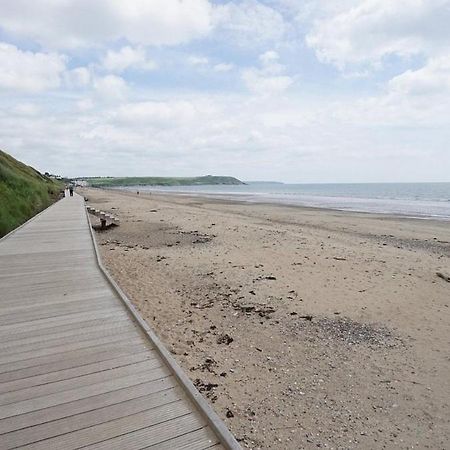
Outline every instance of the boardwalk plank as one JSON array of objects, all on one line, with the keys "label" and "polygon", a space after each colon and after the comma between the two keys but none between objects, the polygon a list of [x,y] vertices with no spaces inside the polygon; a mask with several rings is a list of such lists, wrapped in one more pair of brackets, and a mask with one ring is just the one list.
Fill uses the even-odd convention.
[{"label": "boardwalk plank", "polygon": [[106,406],[117,404],[141,397],[144,397],[152,393],[159,392],[176,386],[176,382],[172,376],[155,380],[140,382],[134,385],[124,387],[120,387],[107,392],[94,395],[93,396],[43,409],[7,418],[0,420],[0,435],[24,429],[64,418],[69,418],[75,415],[86,412],[93,411]]},{"label": "boardwalk plank", "polygon": [[[128,400],[123,402],[84,413],[71,416],[7,434],[2,437],[2,448],[9,449],[45,440],[90,427],[128,416],[164,405],[169,404],[181,399],[184,395],[181,391],[170,386],[169,388],[158,392]],[[47,440],[46,445],[51,444]]]},{"label": "boardwalk plank", "polygon": [[55,393],[73,389],[80,387],[118,378],[122,378],[129,375],[138,374],[160,367],[162,364],[159,358],[153,358],[123,366],[109,369],[108,371],[101,371],[67,379],[27,388],[16,391],[0,394],[0,406],[40,397]]},{"label": "boardwalk plank", "polygon": [[228,448],[234,450],[239,448],[169,355],[99,265],[85,212],[83,199],[76,195],[57,203],[0,242],[0,448],[73,449],[82,447],[100,449],[138,449],[147,448],[199,450],[218,447],[219,442],[228,442]]},{"label": "boardwalk plank", "polygon": [[28,351],[0,356],[0,368],[10,363],[18,362],[32,358],[48,356],[48,355],[57,354],[99,345],[103,343],[108,343],[135,338],[136,336],[136,331],[132,330],[132,331],[118,335],[104,337],[94,340],[83,341],[70,344],[59,345],[54,347],[46,348],[35,351]]},{"label": "boardwalk plank", "polygon": [[45,329],[57,326],[81,322],[98,318],[105,318],[121,316],[127,316],[126,312],[122,310],[114,308],[114,309],[106,311],[89,311],[50,318],[35,320],[26,324],[13,324],[0,326],[0,338],[4,335],[8,336],[12,334],[27,331],[31,334],[39,330]]},{"label": "boardwalk plank", "polygon": [[217,436],[213,433],[209,427],[204,427],[199,429],[170,439],[150,446],[144,447],[145,449],[170,450],[180,449],[199,450],[209,449],[217,444]]},{"label": "boardwalk plank", "polygon": [[82,333],[73,334],[66,336],[61,336],[53,335],[53,339],[40,340],[29,343],[20,343],[3,347],[2,354],[8,355],[7,354],[33,351],[45,348],[51,348],[71,343],[87,341],[96,341],[97,338],[111,336],[121,335],[134,332],[136,326],[128,321],[123,321],[121,324],[114,327],[100,329],[88,330]]},{"label": "boardwalk plank", "polygon": [[[139,430],[190,414],[192,414],[189,404],[183,400],[176,400],[174,402],[137,413],[132,415],[126,416],[84,429],[46,440],[22,448],[26,449],[41,450],[56,448],[68,450],[73,450],[82,447],[87,447],[120,436],[129,434],[135,431]],[[121,447],[128,450],[128,446]]]},{"label": "boardwalk plank", "polygon": [[26,332],[13,334],[11,333],[1,338],[0,347],[0,351],[5,350],[11,347],[24,345],[72,336],[87,334],[95,331],[95,330],[108,332],[110,330],[128,324],[132,326],[127,315],[124,315],[110,319],[101,319],[79,323],[60,326],[42,330],[31,334]]},{"label": "boardwalk plank", "polygon": [[153,445],[158,447],[160,443],[164,442],[174,437],[180,436],[204,428],[206,424],[205,420],[196,413],[191,413],[180,417],[160,423],[126,434],[121,435],[113,439],[97,443],[95,445],[84,447],[87,449],[94,450],[119,450],[123,449],[132,450],[139,450]]},{"label": "boardwalk plank", "polygon": [[0,411],[0,419],[22,414],[29,412],[51,407],[57,405],[71,402],[77,400],[95,395],[99,393],[108,392],[124,387],[130,386],[144,382],[166,377],[171,374],[165,367],[160,367],[155,369],[144,372],[102,382],[69,390],[27,400],[3,406]]},{"label": "boardwalk plank", "polygon": [[111,355],[136,353],[150,348],[148,343],[143,342],[141,338],[137,338],[122,342],[123,341],[103,344],[97,344],[90,347],[59,353],[48,355],[7,364],[0,366],[0,380],[9,381],[13,379],[17,379],[78,366],[91,362],[110,359]]},{"label": "boardwalk plank", "polygon": [[145,350],[139,353],[130,355],[129,354],[104,361],[96,362],[53,372],[46,372],[42,374],[8,382],[4,382],[0,384],[0,394],[13,392],[32,387],[83,376],[88,374],[105,371],[150,359],[158,358],[155,352]]},{"label": "boardwalk plank", "polygon": [[62,300],[61,297],[46,299],[48,298],[34,298],[34,300],[27,303],[25,303],[22,298],[19,304],[16,299],[11,305],[7,305],[6,301],[2,301],[2,307],[0,311],[0,315],[11,314],[15,312],[26,313],[35,310],[60,305],[70,305],[85,302],[104,301],[112,298],[110,291],[100,296],[91,296],[87,297],[86,293],[78,298],[73,298],[64,296]]},{"label": "boardwalk plank", "polygon": [[121,306],[118,302],[114,303],[109,298],[101,301],[85,301],[77,303],[69,304],[50,305],[49,307],[36,309],[32,311],[16,312],[10,314],[0,315],[0,326],[4,324],[9,324],[28,323],[36,320],[64,316],[71,313],[79,313],[85,311],[103,311],[105,307],[112,311],[113,307],[117,310],[122,310]]}]

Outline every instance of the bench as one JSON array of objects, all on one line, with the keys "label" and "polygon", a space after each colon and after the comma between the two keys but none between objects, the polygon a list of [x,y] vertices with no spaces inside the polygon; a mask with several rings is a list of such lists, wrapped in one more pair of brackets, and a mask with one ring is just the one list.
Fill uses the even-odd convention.
[{"label": "bench", "polygon": [[120,219],[117,217],[113,215],[94,208],[90,206],[85,207],[89,213],[99,218],[100,219],[101,229],[105,229],[111,226],[118,226],[120,223]]}]

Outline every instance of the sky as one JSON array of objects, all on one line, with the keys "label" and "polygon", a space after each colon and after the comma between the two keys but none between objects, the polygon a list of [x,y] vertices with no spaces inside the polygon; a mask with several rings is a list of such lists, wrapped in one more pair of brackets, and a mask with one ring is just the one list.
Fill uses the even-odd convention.
[{"label": "sky", "polygon": [[450,0],[95,0],[0,0],[0,148],[37,169],[66,176],[165,176],[228,175],[244,180],[270,180],[301,183],[322,182],[393,182],[450,181]]}]

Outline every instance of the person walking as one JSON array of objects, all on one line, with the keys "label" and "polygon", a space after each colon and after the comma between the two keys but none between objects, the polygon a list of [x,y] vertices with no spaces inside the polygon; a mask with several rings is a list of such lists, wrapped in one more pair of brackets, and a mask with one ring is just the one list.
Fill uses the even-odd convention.
[{"label": "person walking", "polygon": [[69,187],[70,196],[73,197],[73,193],[74,189],[72,185],[70,186]]}]

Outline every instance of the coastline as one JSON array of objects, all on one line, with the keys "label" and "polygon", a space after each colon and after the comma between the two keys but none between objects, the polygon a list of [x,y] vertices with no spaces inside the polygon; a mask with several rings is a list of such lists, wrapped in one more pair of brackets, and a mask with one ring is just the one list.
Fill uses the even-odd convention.
[{"label": "coastline", "polygon": [[[414,218],[450,221],[450,199],[424,198],[417,197],[418,191],[414,197],[404,197],[405,193],[397,197],[374,195],[375,191],[369,196],[363,196],[364,189],[360,187],[360,192],[357,194],[349,192],[345,195],[342,191],[333,192],[334,188],[339,189],[337,185],[330,185],[329,191],[315,194],[293,189],[301,185],[280,185],[284,188],[278,192],[266,188],[267,184],[262,185],[250,185],[250,187],[257,186],[256,190],[245,191],[241,186],[231,186],[234,190],[228,191],[225,186],[212,186],[213,191],[199,186],[189,186],[182,189],[180,187],[168,188],[153,186],[133,186],[117,188],[127,192],[134,192],[139,191],[144,194],[171,195],[240,201],[251,203],[279,204],[288,206],[307,207],[339,211],[357,212]],[[450,189],[450,183],[441,183],[441,185],[446,186]],[[446,196],[445,190],[441,190],[440,195]],[[349,185],[353,186],[366,186],[368,185]],[[376,182],[373,186],[379,186]],[[409,191],[409,196],[413,195]]]},{"label": "coastline", "polygon": [[439,223],[443,222],[445,224],[450,221],[450,217],[420,216],[411,216],[407,214],[386,212],[376,212],[336,208],[321,206],[311,206],[298,203],[285,203],[269,199],[265,200],[249,200],[239,199],[239,196],[235,194],[211,194],[175,191],[171,192],[167,191],[142,191],[138,189],[132,191],[127,189],[117,188],[84,188],[87,189],[97,189],[101,190],[121,193],[132,197],[136,197],[136,191],[139,191],[142,198],[146,196],[153,196],[153,198],[175,198],[186,199],[189,201],[194,201],[199,199],[205,201],[215,201],[225,204],[248,205],[270,206],[284,208],[293,208],[312,212],[341,213],[345,215],[349,214],[353,214],[357,217],[370,217],[382,219],[422,221],[424,220]]},{"label": "coastline", "polygon": [[96,235],[105,265],[170,351],[246,448],[316,448],[320,446],[353,448],[444,447],[450,436],[448,420],[449,404],[445,394],[450,388],[448,378],[448,294],[450,285],[436,276],[437,271],[448,271],[450,266],[450,247],[447,222],[286,205],[245,202],[154,193],[150,195],[90,189],[84,192],[90,203],[121,217],[121,226]]}]

